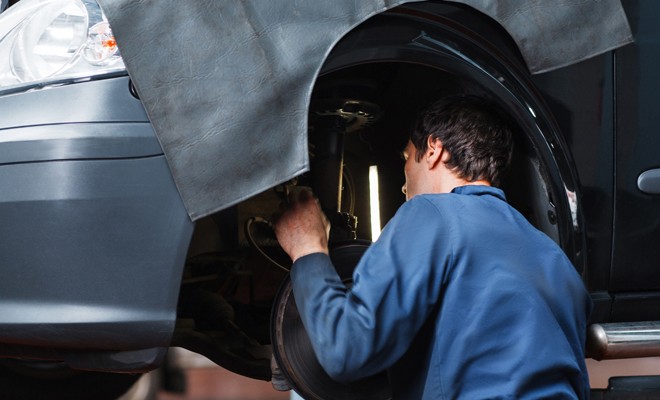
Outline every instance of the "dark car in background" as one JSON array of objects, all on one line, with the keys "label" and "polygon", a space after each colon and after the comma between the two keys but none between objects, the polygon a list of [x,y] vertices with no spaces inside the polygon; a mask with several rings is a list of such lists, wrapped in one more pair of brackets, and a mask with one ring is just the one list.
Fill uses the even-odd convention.
[{"label": "dark car in background", "polygon": [[[400,157],[410,116],[432,99],[455,93],[471,93],[493,99],[509,112],[516,125],[514,162],[502,184],[509,202],[561,246],[584,279],[595,303],[589,340],[591,358],[659,356],[660,310],[660,144],[658,103],[660,55],[660,3],[649,0],[623,3],[636,42],[578,63],[538,75],[530,75],[513,40],[498,22],[464,5],[444,1],[409,3],[377,15],[354,28],[338,42],[326,59],[313,88],[309,108],[310,172],[265,190],[260,194],[193,222],[183,204],[153,126],[127,72],[108,22],[95,0],[21,0],[0,14],[0,398],[115,398],[142,373],[163,365],[169,346],[181,346],[204,355],[225,368],[258,379],[271,380],[271,361],[280,366],[278,378],[307,398],[351,398],[324,379],[300,333],[287,284],[288,261],[275,242],[269,222],[288,192],[311,186],[333,223],[332,240],[334,260],[347,279],[360,254],[402,203],[403,168]],[[640,390],[658,388],[652,378],[621,385],[628,399]],[[388,398],[379,380],[347,391]],[[613,388],[593,392],[604,399],[622,393]]]}]

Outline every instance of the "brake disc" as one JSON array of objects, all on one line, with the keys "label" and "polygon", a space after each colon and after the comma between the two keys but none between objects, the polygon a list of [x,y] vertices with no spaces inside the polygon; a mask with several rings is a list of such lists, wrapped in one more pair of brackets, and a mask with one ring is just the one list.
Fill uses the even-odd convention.
[{"label": "brake disc", "polygon": [[[289,277],[287,276],[280,289],[274,302],[271,326],[271,333],[274,357],[282,373],[292,388],[303,398],[309,400],[351,400],[355,399],[380,400],[391,399],[391,392],[387,376],[383,373],[356,381],[350,384],[344,384],[334,381],[322,368],[315,355],[309,338],[304,328],[296,306]],[[350,285],[352,273],[357,263],[370,243],[365,241],[353,241],[333,247],[330,252],[330,256],[340,277],[346,285]]]}]

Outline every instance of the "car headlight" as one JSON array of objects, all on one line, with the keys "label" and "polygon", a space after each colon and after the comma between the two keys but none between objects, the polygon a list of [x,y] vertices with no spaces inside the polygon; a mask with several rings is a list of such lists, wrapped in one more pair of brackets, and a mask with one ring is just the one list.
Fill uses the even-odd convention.
[{"label": "car headlight", "polygon": [[120,55],[111,29],[98,3],[94,0],[23,0],[0,14],[0,92],[7,90],[39,85],[59,84],[89,79],[93,77],[125,71],[125,67]]}]

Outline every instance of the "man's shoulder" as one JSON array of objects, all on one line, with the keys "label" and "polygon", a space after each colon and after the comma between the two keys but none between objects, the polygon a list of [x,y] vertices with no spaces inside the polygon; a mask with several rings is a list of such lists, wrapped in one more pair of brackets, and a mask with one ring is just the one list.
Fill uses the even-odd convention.
[{"label": "man's shoulder", "polygon": [[413,214],[420,213],[433,212],[437,212],[438,208],[438,203],[443,201],[435,198],[442,195],[430,194],[419,194],[408,200],[400,207],[398,213]]},{"label": "man's shoulder", "polygon": [[435,200],[431,198],[433,195],[425,195],[417,195],[403,203],[396,212],[394,216],[389,221],[386,227],[398,231],[410,229],[418,230],[430,226],[435,226],[438,224],[428,224],[427,222],[437,221],[443,219],[442,207],[438,207]]},{"label": "man's shoulder", "polygon": [[455,208],[458,204],[462,202],[461,196],[453,193],[443,193],[437,194],[434,193],[430,194],[420,194],[407,201],[404,205],[407,208],[418,211],[421,210],[427,210],[430,212],[443,213],[445,210]]},{"label": "man's shoulder", "polygon": [[456,217],[457,204],[455,200],[451,200],[454,195],[448,194],[420,194],[402,204],[391,221],[396,225],[402,226],[406,226],[410,225],[415,226],[419,229],[423,227],[433,227],[437,228],[438,225],[433,222],[443,221],[443,225],[452,225],[451,220]]}]

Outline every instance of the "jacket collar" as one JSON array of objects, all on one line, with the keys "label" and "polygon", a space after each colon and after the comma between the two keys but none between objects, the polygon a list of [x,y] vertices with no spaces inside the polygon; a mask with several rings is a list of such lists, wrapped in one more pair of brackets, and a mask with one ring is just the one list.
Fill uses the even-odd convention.
[{"label": "jacket collar", "polygon": [[504,201],[507,201],[504,192],[500,189],[495,187],[482,185],[466,185],[454,188],[451,193],[467,195],[491,195],[496,197]]}]

